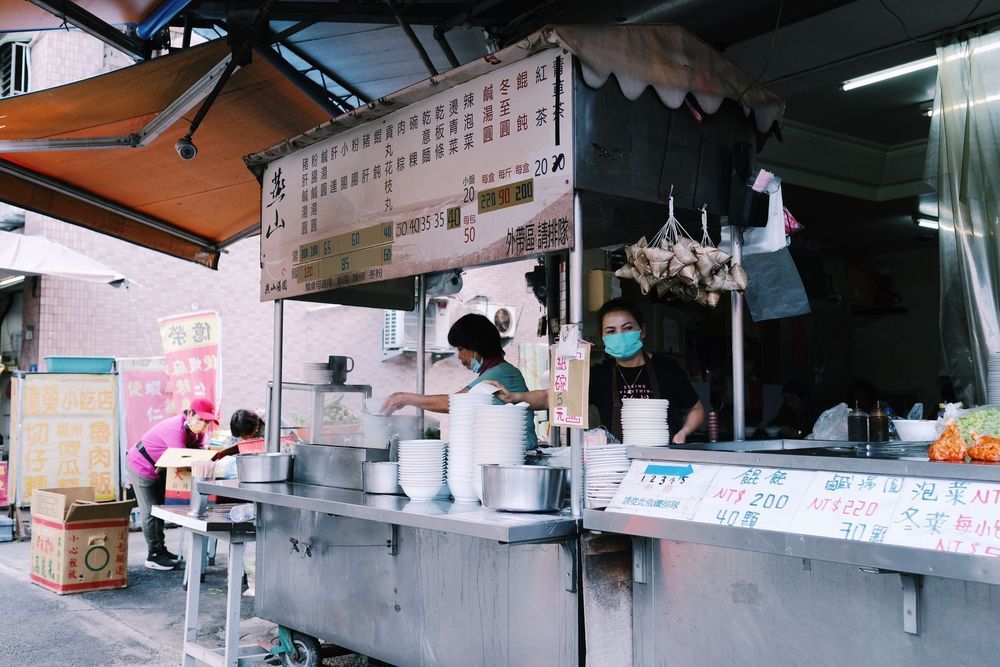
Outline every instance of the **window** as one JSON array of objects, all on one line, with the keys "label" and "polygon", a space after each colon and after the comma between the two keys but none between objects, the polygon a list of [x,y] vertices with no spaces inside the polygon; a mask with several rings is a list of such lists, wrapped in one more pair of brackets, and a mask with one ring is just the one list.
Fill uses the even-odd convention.
[{"label": "window", "polygon": [[0,44],[0,97],[8,97],[14,95],[23,94],[29,92],[29,80],[30,68],[29,47],[28,43],[14,41]]}]

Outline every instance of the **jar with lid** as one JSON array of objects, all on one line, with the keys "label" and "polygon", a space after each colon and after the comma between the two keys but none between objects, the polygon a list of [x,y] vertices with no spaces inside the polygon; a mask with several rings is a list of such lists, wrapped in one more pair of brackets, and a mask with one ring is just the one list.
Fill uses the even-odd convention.
[{"label": "jar with lid", "polygon": [[848,440],[856,442],[867,442],[869,439],[869,415],[858,407],[858,403],[856,401],[854,409],[848,413]]},{"label": "jar with lid", "polygon": [[889,439],[889,418],[887,414],[881,407],[880,402],[876,401],[876,405],[874,410],[869,416],[869,438],[871,442],[887,442]]}]

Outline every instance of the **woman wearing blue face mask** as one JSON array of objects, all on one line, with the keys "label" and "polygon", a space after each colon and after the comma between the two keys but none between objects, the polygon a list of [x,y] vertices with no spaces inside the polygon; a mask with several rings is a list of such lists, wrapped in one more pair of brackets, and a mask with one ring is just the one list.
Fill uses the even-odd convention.
[{"label": "woman wearing blue face mask", "polygon": [[668,417],[672,444],[683,444],[689,435],[700,427],[704,419],[704,409],[687,375],[677,363],[665,356],[648,354],[643,351],[645,332],[641,313],[633,303],[619,297],[605,303],[598,313],[605,352],[611,358],[591,369],[590,386],[590,403],[598,411],[602,424],[620,440],[622,436],[621,410],[623,398],[669,399]]},{"label": "woman wearing blue face mask", "polygon": [[[456,348],[459,362],[478,376],[456,393],[464,393],[483,381],[504,386],[515,392],[527,392],[527,387],[523,375],[516,367],[505,361],[499,331],[489,319],[479,314],[468,314],[458,319],[449,330],[448,343]],[[413,406],[426,410],[444,413],[449,412],[449,398],[447,394],[427,395],[405,392],[398,392],[389,396],[382,407],[382,414],[389,414],[405,406]],[[525,424],[528,450],[537,447],[537,438],[534,431],[533,421],[529,418]]]}]

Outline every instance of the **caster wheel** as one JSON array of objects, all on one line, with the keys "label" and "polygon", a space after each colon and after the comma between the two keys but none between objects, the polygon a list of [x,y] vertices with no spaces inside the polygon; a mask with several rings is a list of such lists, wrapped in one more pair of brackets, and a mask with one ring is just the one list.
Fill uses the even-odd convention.
[{"label": "caster wheel", "polygon": [[319,641],[313,637],[297,632],[292,631],[292,643],[297,653],[293,656],[287,654],[282,655],[282,664],[286,667],[319,667],[322,660]]}]

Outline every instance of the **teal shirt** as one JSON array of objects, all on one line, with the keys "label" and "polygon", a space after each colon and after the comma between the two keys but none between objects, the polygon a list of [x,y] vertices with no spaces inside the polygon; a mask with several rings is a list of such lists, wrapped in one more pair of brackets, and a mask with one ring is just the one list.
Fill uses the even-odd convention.
[{"label": "teal shirt", "polygon": [[[515,392],[527,392],[528,388],[521,372],[514,366],[507,362],[502,362],[479,375],[476,379],[465,387],[467,390],[484,381],[492,381],[500,384],[510,391]],[[537,439],[534,428],[533,412],[529,410],[526,419],[525,429],[526,435],[526,448],[530,450],[537,448]],[[495,404],[500,404],[500,400],[493,398]]]}]

